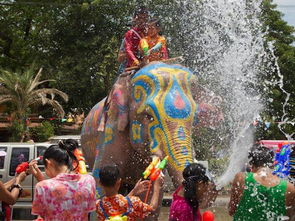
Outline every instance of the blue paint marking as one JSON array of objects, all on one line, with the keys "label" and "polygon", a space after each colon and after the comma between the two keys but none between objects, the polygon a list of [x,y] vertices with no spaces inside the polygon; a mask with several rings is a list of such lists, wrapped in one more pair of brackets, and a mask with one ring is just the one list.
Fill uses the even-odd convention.
[{"label": "blue paint marking", "polygon": [[191,163],[187,160],[186,159],[185,167],[189,166]]},{"label": "blue paint marking", "polygon": [[[143,125],[138,121],[133,121],[131,126],[131,130],[130,130],[132,134],[131,133],[132,143],[137,144],[142,144],[143,142]],[[134,133],[136,138],[134,140]],[[136,131],[133,131],[133,127],[134,129]]]},{"label": "blue paint marking", "polygon": [[122,105],[118,103],[117,106],[119,110],[119,115],[121,115],[127,112],[127,106],[123,105]]},{"label": "blue paint marking", "polygon": [[152,144],[153,144],[151,147],[152,151],[153,150],[158,146],[158,142],[155,138],[155,129],[160,128],[162,127],[159,125],[155,125],[151,127],[150,130],[151,139],[153,140]]},{"label": "blue paint marking", "polygon": [[[149,85],[149,83],[148,85],[145,81],[141,80],[139,80],[135,82],[134,86],[139,86],[143,88],[146,94],[146,96],[150,95],[151,91],[151,89]],[[135,91],[133,88],[133,92],[132,95],[135,100],[137,103],[141,101],[143,96],[142,93],[142,91],[140,91],[140,96],[139,98],[135,98]]]},{"label": "blue paint marking", "polygon": [[181,151],[182,155],[183,155],[187,156],[188,154],[188,149],[184,146]]},{"label": "blue paint marking", "polygon": [[93,177],[97,178],[98,180],[99,178],[99,170],[100,172],[99,168],[97,168],[93,170]]},{"label": "blue paint marking", "polygon": [[[181,89],[174,76],[173,83],[173,84],[170,90],[172,90],[166,95],[164,103],[164,108],[168,116],[175,119],[184,119],[190,116],[191,112],[191,106],[189,101],[186,96]],[[181,109],[177,108],[177,106],[175,106],[175,102],[178,102],[176,101],[181,101],[183,106]]]},{"label": "blue paint marking", "polygon": [[178,138],[181,140],[185,140],[186,139],[186,135],[184,130],[183,127],[180,127],[178,130]]}]

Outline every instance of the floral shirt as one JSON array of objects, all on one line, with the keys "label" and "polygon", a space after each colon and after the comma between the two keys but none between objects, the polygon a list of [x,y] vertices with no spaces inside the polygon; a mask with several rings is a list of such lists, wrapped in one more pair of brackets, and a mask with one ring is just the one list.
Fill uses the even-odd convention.
[{"label": "floral shirt", "polygon": [[73,174],[60,174],[54,178],[46,180],[40,182],[36,184],[34,199],[32,207],[32,214],[42,216],[44,220],[57,221],[70,221],[74,220],[77,221],[88,220],[88,213],[95,210],[95,181],[93,177],[89,175]]},{"label": "floral shirt", "polygon": [[147,216],[153,211],[152,207],[147,204],[143,203],[138,197],[131,196],[129,197],[132,205],[131,208],[129,208],[127,198],[120,194],[110,197],[104,197],[96,202],[96,211],[98,216],[98,220],[100,221],[104,221],[106,218],[100,205],[100,201],[102,200],[102,203],[104,211],[110,216],[114,216],[124,214],[129,209],[130,212],[127,216],[128,216],[128,221],[134,221],[138,219],[136,218],[143,218]]}]

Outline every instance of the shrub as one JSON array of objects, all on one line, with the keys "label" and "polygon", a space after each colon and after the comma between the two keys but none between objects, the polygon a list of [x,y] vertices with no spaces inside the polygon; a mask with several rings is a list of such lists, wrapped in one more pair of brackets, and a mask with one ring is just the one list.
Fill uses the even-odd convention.
[{"label": "shrub", "polygon": [[49,121],[45,121],[40,124],[42,125],[32,128],[30,128],[30,132],[32,139],[36,142],[44,142],[48,140],[48,138],[54,135],[54,127]]}]

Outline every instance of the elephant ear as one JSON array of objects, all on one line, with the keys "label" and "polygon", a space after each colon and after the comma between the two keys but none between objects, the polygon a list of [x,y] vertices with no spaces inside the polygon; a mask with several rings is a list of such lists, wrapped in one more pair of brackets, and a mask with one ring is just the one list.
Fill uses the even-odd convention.
[{"label": "elephant ear", "polygon": [[113,86],[107,98],[106,98],[103,110],[103,114],[98,128],[98,131],[104,131],[106,125],[112,125],[113,128],[116,124],[118,130],[120,131],[124,131],[129,121],[128,118],[129,105],[128,105],[130,86],[130,76],[119,76],[119,77],[116,82]]}]

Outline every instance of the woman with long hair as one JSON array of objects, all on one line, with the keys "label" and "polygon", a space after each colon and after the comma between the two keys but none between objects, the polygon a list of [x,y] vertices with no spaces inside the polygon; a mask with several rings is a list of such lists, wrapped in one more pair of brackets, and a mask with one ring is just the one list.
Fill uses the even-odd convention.
[{"label": "woman with long hair", "polygon": [[215,190],[215,186],[210,180],[205,167],[197,163],[193,163],[186,167],[183,172],[183,177],[184,179],[182,185],[177,189],[173,195],[173,200],[170,209],[169,221],[201,221],[202,219],[200,211],[200,208],[204,208],[209,206],[215,199],[217,195],[217,191]]}]

